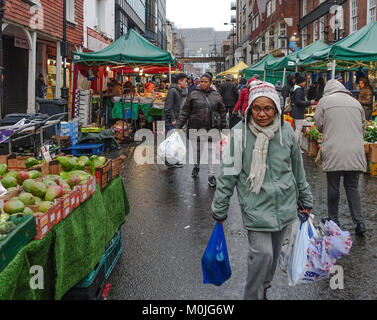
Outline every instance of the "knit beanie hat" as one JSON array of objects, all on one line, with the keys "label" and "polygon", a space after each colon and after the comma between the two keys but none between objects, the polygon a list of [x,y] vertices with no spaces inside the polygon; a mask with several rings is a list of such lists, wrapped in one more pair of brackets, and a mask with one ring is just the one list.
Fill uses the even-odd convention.
[{"label": "knit beanie hat", "polygon": [[248,111],[252,104],[257,98],[262,97],[266,97],[272,100],[274,103],[278,111],[278,112],[280,116],[282,112],[280,99],[274,85],[270,83],[257,80],[258,81],[251,82],[250,84],[249,95],[249,106],[247,109],[245,115]]},{"label": "knit beanie hat", "polygon": [[[259,80],[257,80],[250,83],[249,96],[249,102],[248,107],[245,112],[245,122],[246,120],[245,127],[245,149],[246,147],[246,130],[247,124],[249,120],[249,111],[253,103],[257,98],[262,97],[266,97],[270,99],[274,102],[275,106],[278,111],[279,118],[283,117],[282,116],[282,109],[280,99],[278,94],[273,84],[267,82],[263,82]],[[282,141],[282,137],[281,126],[280,129],[280,141],[281,145],[283,145]]]}]

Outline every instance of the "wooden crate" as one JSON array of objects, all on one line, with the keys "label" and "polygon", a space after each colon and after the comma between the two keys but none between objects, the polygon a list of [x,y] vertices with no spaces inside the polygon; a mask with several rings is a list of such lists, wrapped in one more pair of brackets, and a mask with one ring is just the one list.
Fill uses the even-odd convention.
[{"label": "wooden crate", "polygon": [[123,155],[118,158],[114,160],[112,160],[112,179],[114,179],[119,175],[120,175],[122,171],[124,166],[124,162],[126,158],[127,157]]},{"label": "wooden crate", "polygon": [[44,175],[48,175],[49,173],[49,163],[45,162],[37,166],[29,168],[26,168],[25,163],[25,161],[31,156],[17,156],[13,154],[9,156],[8,161],[8,171],[29,171],[34,170],[39,171]]}]

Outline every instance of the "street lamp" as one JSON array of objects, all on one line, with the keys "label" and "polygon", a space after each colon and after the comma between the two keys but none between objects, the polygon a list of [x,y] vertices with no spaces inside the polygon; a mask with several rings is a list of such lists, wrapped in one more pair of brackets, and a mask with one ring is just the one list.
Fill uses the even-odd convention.
[{"label": "street lamp", "polygon": [[235,44],[234,37],[236,36],[235,27],[236,24],[235,23],[224,23],[224,25],[229,25],[231,24],[232,26],[232,35],[231,33],[232,39],[232,44],[233,60],[233,66],[235,66]]},{"label": "street lamp", "polygon": [[0,3],[0,27],[1,25],[0,32],[0,118],[2,118],[4,110],[3,111],[4,102],[3,104],[3,99],[4,93],[3,95],[4,89],[4,67],[3,60],[4,62],[3,55],[3,34],[2,30],[3,20],[5,12],[5,0],[1,0]]}]

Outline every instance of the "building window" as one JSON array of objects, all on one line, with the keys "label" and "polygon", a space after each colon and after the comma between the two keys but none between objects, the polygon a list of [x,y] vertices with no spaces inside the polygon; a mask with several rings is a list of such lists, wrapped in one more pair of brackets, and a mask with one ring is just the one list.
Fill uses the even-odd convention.
[{"label": "building window", "polygon": [[350,18],[351,16],[350,23],[350,33],[357,31],[357,15],[358,9],[357,4],[357,0],[351,0],[350,9]]},{"label": "building window", "polygon": [[322,17],[319,22],[319,39],[323,41],[325,38],[325,24],[324,17]]},{"label": "building window", "polygon": [[319,23],[318,20],[314,22],[313,27],[313,42],[318,40],[319,38],[319,32],[318,27]]},{"label": "building window", "polygon": [[270,0],[267,4],[267,16],[268,18],[271,14],[271,4]]},{"label": "building window", "polygon": [[367,7],[367,22],[369,23],[373,21],[376,21],[376,0],[368,0]]},{"label": "building window", "polygon": [[305,16],[307,13],[307,0],[303,0],[302,3],[302,16]]},{"label": "building window", "polygon": [[[286,25],[285,23],[281,23],[279,26],[279,36],[283,37],[286,36],[287,32]],[[280,40],[279,43],[279,47],[282,48],[287,48],[286,43],[287,39],[278,39]]]},{"label": "building window", "polygon": [[69,22],[76,23],[75,20],[75,0],[67,0],[66,3],[67,7],[66,8],[66,18]]}]

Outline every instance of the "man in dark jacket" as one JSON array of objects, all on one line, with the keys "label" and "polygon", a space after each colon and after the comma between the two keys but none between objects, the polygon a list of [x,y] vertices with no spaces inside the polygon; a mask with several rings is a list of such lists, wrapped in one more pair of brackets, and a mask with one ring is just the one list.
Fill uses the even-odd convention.
[{"label": "man in dark jacket", "polygon": [[[226,110],[221,95],[211,88],[212,82],[212,77],[205,73],[200,80],[200,86],[195,89],[188,97],[186,102],[182,109],[178,119],[175,124],[175,128],[180,129],[187,123],[187,128],[200,130],[201,128],[207,131],[214,129],[227,129],[228,125],[226,119]],[[208,151],[208,182],[211,187],[216,187],[216,164],[210,163],[211,155],[217,150],[213,150],[214,143],[208,140],[201,142],[198,136],[197,151],[197,163],[194,168],[192,174],[193,178],[197,178],[199,174],[199,166],[201,162],[201,154],[203,155],[206,148]],[[219,115],[221,120],[221,128],[214,128],[212,120],[215,113]]]},{"label": "man in dark jacket", "polygon": [[[296,82],[295,75],[293,74],[288,74],[287,79],[287,83],[282,89],[281,94],[283,98],[283,109],[285,106],[286,100],[290,95],[293,91],[294,86]],[[284,114],[284,109],[283,112]]]},{"label": "man in dark jacket", "polygon": [[232,114],[232,112],[238,100],[239,96],[237,85],[233,82],[232,81],[232,75],[227,73],[226,78],[226,82],[221,85],[220,88],[220,92],[219,92],[223,98],[224,103],[227,109],[229,115],[229,119],[231,118]]},{"label": "man in dark jacket", "polygon": [[303,128],[303,124],[305,116],[306,108],[312,105],[317,103],[314,100],[310,101],[306,101],[305,96],[304,88],[306,84],[306,78],[302,76],[296,77],[296,84],[291,95],[292,107],[291,115],[294,120],[295,128],[296,139],[300,142],[301,132]]},{"label": "man in dark jacket", "polygon": [[[187,93],[185,92],[187,88],[187,75],[182,73],[175,75],[175,76],[168,92],[168,94],[165,100],[164,112],[163,119],[165,122],[166,131],[168,132],[173,129],[179,116],[182,107],[187,97]],[[180,164],[172,165],[166,162],[166,165],[170,168],[177,167],[181,167],[184,165]]]}]

